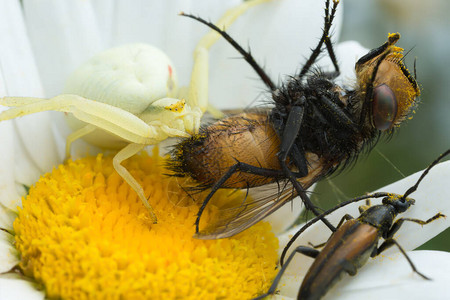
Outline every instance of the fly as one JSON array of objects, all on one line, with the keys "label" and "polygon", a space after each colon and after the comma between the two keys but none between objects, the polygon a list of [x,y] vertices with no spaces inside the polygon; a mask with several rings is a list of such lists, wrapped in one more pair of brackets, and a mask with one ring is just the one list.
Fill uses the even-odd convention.
[{"label": "fly", "polygon": [[[330,30],[339,1],[334,0],[330,10],[330,0],[325,3],[324,29],[319,42],[301,70],[279,86],[275,85],[249,52],[245,50],[223,30],[213,24],[193,15],[183,14],[208,26],[217,32],[237,50],[257,73],[270,91],[272,108],[254,109],[230,116],[202,129],[200,133],[184,140],[175,146],[169,166],[175,176],[190,176],[198,182],[198,190],[211,189],[200,207],[196,221],[196,238],[211,239],[230,237],[242,231],[264,218],[297,196],[301,197],[306,209],[312,211],[316,216],[321,215],[305,192],[314,183],[333,173],[338,168],[342,169],[355,161],[361,151],[373,148],[382,133],[391,134],[409,115],[420,93],[417,83],[403,63],[402,49],[395,46],[400,37],[399,33],[389,34],[387,41],[358,60],[356,64],[357,86],[352,90],[336,85],[335,80],[340,71],[330,37]],[[221,210],[218,217],[201,230],[199,226],[202,213],[216,191],[221,188],[251,190],[250,197],[245,196],[241,203]],[[333,72],[321,72],[314,65],[319,55],[326,48],[335,68]],[[326,219],[321,220],[332,230],[336,230]]]}]

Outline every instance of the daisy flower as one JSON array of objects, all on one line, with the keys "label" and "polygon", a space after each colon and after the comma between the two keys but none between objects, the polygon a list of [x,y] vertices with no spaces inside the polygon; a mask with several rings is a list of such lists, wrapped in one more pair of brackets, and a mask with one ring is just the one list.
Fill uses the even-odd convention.
[{"label": "daisy flower", "polygon": [[[189,205],[172,205],[181,201],[176,194],[169,193],[176,184],[161,175],[160,159],[155,153],[138,155],[125,163],[145,188],[154,191],[149,201],[161,201],[152,204],[161,220],[159,230],[148,230],[136,197],[113,171],[110,155],[81,141],[74,144],[73,152],[78,160],[63,163],[65,138],[71,132],[60,113],[44,112],[0,123],[1,156],[0,226],[0,299],[89,298],[219,298],[249,298],[266,290],[276,272],[277,244],[274,233],[280,236],[280,252],[292,231],[282,233],[291,226],[300,211],[299,201],[286,206],[270,217],[272,226],[263,222],[234,238],[216,241],[192,240],[193,222],[197,207]],[[237,5],[239,1],[115,1],[48,1],[4,1],[0,10],[2,17],[0,57],[3,84],[0,89],[2,95],[41,97],[51,97],[61,93],[66,79],[79,65],[94,54],[117,45],[140,42],[157,46],[171,58],[178,73],[179,85],[188,85],[192,65],[192,52],[196,43],[208,30],[202,26],[177,15],[180,11],[191,12],[214,21],[227,9]],[[253,7],[227,30],[242,45],[251,44],[253,56],[265,58],[264,63],[271,74],[292,74],[298,69],[300,57],[308,55],[320,35],[322,26],[323,3],[312,0],[306,1],[280,0]],[[245,62],[230,62],[229,58],[238,56],[223,40],[211,49],[209,92],[212,104],[219,108],[235,108],[249,105],[257,99],[264,87],[256,80],[248,80],[256,77]],[[424,283],[414,279],[408,266],[396,266],[400,258],[385,266],[375,260],[339,292],[344,293],[349,288],[368,295],[386,289],[397,290]],[[410,214],[419,219],[418,211],[433,214],[436,210],[446,214],[444,184],[435,178],[448,176],[449,165],[445,164],[430,175],[416,194],[417,204]],[[449,268],[448,255],[443,252],[419,254],[411,253],[411,257],[421,271],[434,279],[432,289],[438,291],[447,275],[438,268],[426,269],[430,260],[439,258],[439,265]],[[413,249],[448,226],[446,220],[425,226],[422,230],[403,230],[399,240],[406,249]],[[356,58],[368,51],[350,41],[337,47],[337,53],[343,68],[343,81],[350,79]],[[298,279],[307,268],[300,257],[291,268],[279,295],[294,297],[299,285]],[[371,276],[393,267],[399,271],[404,281],[398,285],[373,288]],[[327,230],[318,225],[303,236],[303,240],[314,243],[329,236]],[[383,187],[385,191],[402,193],[405,189],[401,187]],[[334,215],[340,216],[351,210],[350,206]],[[214,217],[214,207],[208,212],[205,219]],[[338,16],[334,33],[339,32],[340,22]],[[85,157],[87,152],[100,155]],[[292,11],[298,12],[292,19]]]}]

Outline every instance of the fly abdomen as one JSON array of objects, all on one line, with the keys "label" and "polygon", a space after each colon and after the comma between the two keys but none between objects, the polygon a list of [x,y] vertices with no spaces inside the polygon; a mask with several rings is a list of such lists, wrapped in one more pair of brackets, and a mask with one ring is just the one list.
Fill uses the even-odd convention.
[{"label": "fly abdomen", "polygon": [[[228,170],[239,162],[265,169],[280,170],[280,165],[277,155],[279,148],[280,141],[269,121],[266,113],[242,113],[221,120],[203,129],[200,133],[189,138],[178,144],[172,153],[173,161],[170,167],[179,176],[189,175],[206,187],[209,187],[219,180]],[[274,182],[274,178],[243,172],[236,172],[220,187],[225,188],[245,188],[251,186],[259,186]]]}]

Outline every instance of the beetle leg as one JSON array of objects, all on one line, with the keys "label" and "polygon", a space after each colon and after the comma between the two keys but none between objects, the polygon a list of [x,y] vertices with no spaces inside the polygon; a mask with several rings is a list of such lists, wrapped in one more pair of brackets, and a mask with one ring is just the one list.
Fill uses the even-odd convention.
[{"label": "beetle leg", "polygon": [[382,243],[379,248],[375,248],[373,254],[372,252],[371,257],[374,257],[378,255],[387,249],[394,245],[396,245],[400,251],[404,256],[407,260],[411,267],[414,272],[419,275],[423,278],[427,280],[432,280],[426,276],[417,270],[417,269],[411,260],[408,256],[405,251],[395,239],[391,238],[389,238]]},{"label": "beetle leg", "polygon": [[367,204],[359,206],[358,209],[360,213],[361,214],[369,208],[371,207],[371,202],[369,198],[368,200],[367,198],[366,203]]},{"label": "beetle leg", "polygon": [[267,292],[253,299],[253,300],[262,299],[271,295],[275,295],[277,287],[283,275],[289,264],[296,254],[300,253],[301,254],[305,255],[312,258],[316,258],[319,254],[321,252],[317,250],[309,247],[303,246],[297,246],[293,251],[288,258],[274,279],[272,284]]},{"label": "beetle leg", "polygon": [[341,219],[337,226],[336,225],[336,229],[340,228],[345,221],[348,221],[354,219],[352,218],[354,217],[349,214],[345,214]]},{"label": "beetle leg", "polygon": [[341,260],[340,264],[345,271],[351,276],[352,276],[356,275],[357,271],[357,267],[350,261],[346,260],[342,261]]},{"label": "beetle leg", "polygon": [[389,239],[393,237],[395,233],[399,230],[404,221],[408,221],[416,223],[422,225],[422,226],[430,223],[442,217],[445,217],[445,215],[439,213],[425,221],[416,219],[408,218],[401,218],[396,221],[391,227],[389,231],[384,238]]},{"label": "beetle leg", "polygon": [[[340,221],[336,227],[336,230],[340,228],[344,222],[349,220],[353,219],[353,216],[347,214],[343,216]],[[320,248],[326,245],[327,242],[322,243],[317,245],[313,245],[313,244],[309,242],[308,244],[312,247],[315,248]]]},{"label": "beetle leg", "polygon": [[396,233],[403,223],[405,221],[409,221],[423,225],[429,224],[435,220],[446,216],[440,213],[439,213],[425,221],[416,219],[406,218],[401,218],[396,221],[391,227],[388,233],[384,236],[385,240],[378,248],[375,248],[370,257],[374,257],[378,255],[395,244],[408,261],[413,271],[425,279],[430,280],[429,278],[418,271],[402,247],[398,243],[395,239],[392,238],[395,233]]}]

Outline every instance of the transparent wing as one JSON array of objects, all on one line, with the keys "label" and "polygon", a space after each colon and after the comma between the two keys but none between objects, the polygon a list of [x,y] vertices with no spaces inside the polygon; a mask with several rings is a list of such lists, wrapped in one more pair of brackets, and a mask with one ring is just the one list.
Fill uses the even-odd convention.
[{"label": "transparent wing", "polygon": [[203,239],[216,239],[229,237],[241,232],[248,228],[272,213],[285,204],[297,196],[297,194],[288,180],[282,182],[278,182],[254,188],[249,188],[249,195],[252,197],[245,197],[241,204],[231,207],[227,207],[219,210],[218,214],[213,222],[208,224],[205,228],[201,229],[199,233],[195,235],[196,238]]}]

